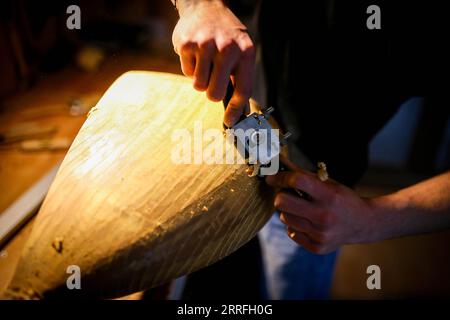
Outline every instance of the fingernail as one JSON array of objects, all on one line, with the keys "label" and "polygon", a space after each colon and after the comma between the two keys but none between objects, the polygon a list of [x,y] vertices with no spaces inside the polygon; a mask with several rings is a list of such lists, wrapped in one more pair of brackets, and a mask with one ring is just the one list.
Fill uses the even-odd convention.
[{"label": "fingernail", "polygon": [[237,120],[237,119],[234,118],[236,117],[228,116],[230,117],[226,117],[224,120],[225,125],[230,128],[234,125]]}]

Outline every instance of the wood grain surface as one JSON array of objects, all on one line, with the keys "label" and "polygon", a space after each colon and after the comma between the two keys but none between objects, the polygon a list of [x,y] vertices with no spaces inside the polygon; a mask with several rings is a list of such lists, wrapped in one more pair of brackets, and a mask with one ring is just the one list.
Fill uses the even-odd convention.
[{"label": "wood grain surface", "polygon": [[[234,251],[251,238],[265,223],[272,214],[273,192],[261,179],[248,177],[243,164],[174,164],[170,157],[175,143],[170,138],[176,128],[193,131],[195,121],[200,121],[203,129],[222,128],[223,108],[220,103],[209,102],[203,93],[193,91],[189,79],[175,75],[151,72],[128,72],[118,79],[101,99],[84,124],[66,156],[37,217],[30,237],[24,249],[14,276],[4,296],[12,298],[32,298],[77,296],[105,298],[121,296],[157,285],[210,264]],[[66,281],[70,275],[66,271],[71,264],[79,266],[82,274],[81,290],[67,290]]]}]

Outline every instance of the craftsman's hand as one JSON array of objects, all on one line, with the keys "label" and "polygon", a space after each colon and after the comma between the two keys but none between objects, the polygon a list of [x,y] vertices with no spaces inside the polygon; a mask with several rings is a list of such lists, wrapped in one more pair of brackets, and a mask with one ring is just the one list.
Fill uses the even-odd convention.
[{"label": "craftsman's hand", "polygon": [[296,189],[304,191],[312,197],[311,201],[303,200],[300,196],[280,191],[276,196],[274,205],[280,213],[280,219],[287,227],[289,237],[313,253],[324,254],[334,251],[344,244],[367,242],[371,241],[372,234],[373,214],[369,201],[361,198],[352,190],[332,180],[322,181],[315,174],[298,169],[294,172],[281,172],[276,175],[266,177],[267,184],[284,189]]},{"label": "craftsman's hand", "polygon": [[205,91],[209,99],[215,101],[220,101],[224,99],[228,83],[231,77],[235,88],[234,93],[226,109],[224,123],[228,126],[233,126],[245,110],[252,90],[255,55],[255,51],[253,43],[246,31],[246,27],[239,20],[220,0],[178,0],[180,18],[174,30],[172,38],[175,51],[180,57],[182,70],[185,75],[193,78],[193,85],[197,90]]}]

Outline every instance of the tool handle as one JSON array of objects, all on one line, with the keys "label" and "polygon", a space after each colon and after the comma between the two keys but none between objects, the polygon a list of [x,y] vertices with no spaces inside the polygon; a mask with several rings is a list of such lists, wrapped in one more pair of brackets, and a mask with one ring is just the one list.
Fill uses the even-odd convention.
[{"label": "tool handle", "polygon": [[228,83],[226,92],[225,96],[223,100],[223,103],[225,110],[228,105],[231,99],[234,92],[234,86],[231,80],[231,78]]},{"label": "tool handle", "polygon": [[[307,201],[312,201],[313,199],[311,195],[310,195],[306,192],[300,189],[293,188],[290,188],[286,189],[282,189],[282,191],[295,196],[298,196],[303,199]],[[296,170],[292,162],[286,157],[280,154],[280,171],[287,171],[291,172],[296,171]]]}]

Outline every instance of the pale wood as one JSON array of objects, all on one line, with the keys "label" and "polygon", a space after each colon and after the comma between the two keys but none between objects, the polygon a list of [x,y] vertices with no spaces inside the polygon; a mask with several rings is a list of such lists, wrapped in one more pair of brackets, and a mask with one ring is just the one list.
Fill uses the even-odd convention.
[{"label": "pale wood", "polygon": [[[261,179],[248,177],[245,171],[247,165],[176,165],[171,160],[170,154],[174,144],[170,137],[175,128],[185,128],[192,131],[194,121],[201,121],[203,128],[222,128],[223,108],[221,104],[209,102],[204,94],[193,91],[190,80],[180,76],[150,72],[131,72],[124,75],[115,82],[99,102],[83,126],[64,160],[39,213],[15,274],[5,296],[17,298],[40,298],[50,296],[80,295],[95,297],[118,297],[157,285],[210,264],[234,251],[255,235],[272,214],[273,192]],[[68,265],[79,265],[82,273],[82,289],[69,291],[66,287]]]}]

